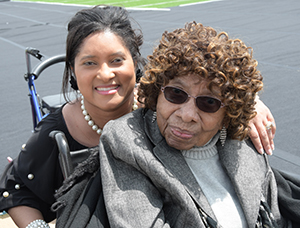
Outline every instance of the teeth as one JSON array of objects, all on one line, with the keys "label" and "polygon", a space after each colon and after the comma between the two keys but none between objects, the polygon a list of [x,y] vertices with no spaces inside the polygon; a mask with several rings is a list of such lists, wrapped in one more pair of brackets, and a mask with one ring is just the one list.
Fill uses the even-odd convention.
[{"label": "teeth", "polygon": [[99,91],[107,91],[118,88],[118,86],[115,86],[113,87],[99,88],[95,88]]}]

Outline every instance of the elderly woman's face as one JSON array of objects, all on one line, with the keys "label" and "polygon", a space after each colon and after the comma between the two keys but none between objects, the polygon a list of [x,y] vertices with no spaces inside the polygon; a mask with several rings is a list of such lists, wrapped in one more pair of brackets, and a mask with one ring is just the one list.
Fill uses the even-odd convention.
[{"label": "elderly woman's face", "polygon": [[[187,101],[181,104],[176,104],[172,103],[166,99],[163,92],[161,92],[158,97],[157,108],[157,121],[160,131],[170,146],[180,150],[188,150],[195,146],[204,146],[222,127],[222,123],[225,112],[223,108],[218,109],[216,112],[210,113],[200,110],[196,105],[195,98],[189,97]],[[217,98],[207,87],[207,82],[199,79],[200,77],[193,75],[184,76],[178,77],[170,81],[166,86],[170,86],[178,88],[185,91],[185,92],[194,97],[201,96],[209,96]]]}]

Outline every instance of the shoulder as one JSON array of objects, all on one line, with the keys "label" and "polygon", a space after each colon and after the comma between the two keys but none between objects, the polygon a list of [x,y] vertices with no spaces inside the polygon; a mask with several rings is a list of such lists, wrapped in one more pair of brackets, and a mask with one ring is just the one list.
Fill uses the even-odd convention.
[{"label": "shoulder", "polygon": [[66,128],[63,120],[61,108],[58,108],[55,112],[51,113],[42,120],[41,120],[37,126],[29,139],[22,149],[19,156],[22,158],[22,163],[25,160],[33,160],[31,159],[42,160],[47,159],[47,155],[48,156],[54,151],[55,145],[54,141],[49,135],[51,131],[55,130],[59,130],[65,132]]},{"label": "shoulder", "polygon": [[125,138],[136,135],[141,133],[143,128],[144,123],[143,118],[143,112],[141,108],[137,110],[123,116],[122,117],[115,120],[112,120],[107,123],[103,129],[103,132],[101,137],[105,137],[108,135],[112,136],[113,135],[120,137],[125,136]]},{"label": "shoulder", "polygon": [[[86,148],[86,147],[82,145],[77,141],[74,139],[70,132],[71,132],[69,128],[70,127],[67,123],[68,119],[76,119],[74,118],[76,117],[72,118],[72,114],[67,114],[65,117],[65,110],[66,110],[68,106],[74,106],[67,103],[61,107],[57,109],[53,112],[49,114],[39,123],[34,132],[32,137],[37,137],[39,142],[45,140],[51,143],[53,142],[52,138],[49,136],[51,132],[55,130],[63,132],[69,144],[71,150],[77,150],[81,149]],[[71,124],[76,125],[76,120],[72,120],[75,121]]]},{"label": "shoulder", "polygon": [[131,112],[115,120],[112,120],[107,123],[104,128],[104,129],[108,128],[107,126],[119,125],[123,127],[125,127],[128,123],[136,125],[140,124],[143,120],[144,114],[144,109],[138,109],[136,110]]},{"label": "shoulder", "polygon": [[248,174],[253,176],[257,179],[265,180],[265,177],[272,172],[269,163],[268,159],[266,155],[259,154],[250,140],[245,140],[241,141],[235,140],[226,140],[225,147],[220,146],[218,147],[220,159],[224,166],[228,171],[229,173],[233,173]]},{"label": "shoulder", "polygon": [[266,162],[266,160],[265,156],[261,155],[255,148],[251,140],[241,140],[243,141],[235,140],[229,140],[231,139],[227,140],[223,148],[221,145],[218,145],[218,149],[221,155],[225,158],[231,159],[234,157],[236,157],[241,160],[245,159],[249,159],[251,158],[255,160],[261,160],[265,162]]},{"label": "shoulder", "polygon": [[272,171],[271,170],[267,156],[259,154],[250,140],[245,140],[241,141],[235,140],[226,140],[225,147],[219,146],[218,148],[221,161],[226,165],[224,166],[233,167],[241,167],[245,170],[249,169],[250,171],[255,170],[255,172],[259,173],[263,176],[268,172]]},{"label": "shoulder", "polygon": [[53,143],[53,141],[49,135],[51,131],[55,130],[59,130],[65,133],[67,133],[67,129],[63,119],[61,108],[59,108],[54,112],[49,114],[40,121],[29,138],[25,145],[27,149],[31,150],[36,151],[40,154],[41,148],[45,149],[47,147],[51,146]]},{"label": "shoulder", "polygon": [[[33,164],[37,164],[40,162],[48,161],[47,160],[51,154],[55,154],[54,157],[58,154],[57,146],[54,140],[50,137],[50,133],[54,130],[58,130],[63,132],[68,138],[69,134],[62,115],[62,107],[51,113],[42,120],[39,123],[22,149],[18,157],[21,159],[22,163],[27,164],[28,161],[32,161],[30,163],[32,165],[33,161],[37,161]],[[25,165],[21,165],[22,167]]]},{"label": "shoulder", "polygon": [[62,110],[63,106],[50,113],[44,118],[39,122],[35,130],[36,131],[44,131],[48,129],[57,129],[64,130],[66,127],[65,121],[63,117]]},{"label": "shoulder", "polygon": [[110,154],[114,157],[129,163],[139,160],[138,157],[144,156],[148,156],[149,152],[150,154],[153,146],[149,138],[145,132],[144,120],[143,116],[144,116],[143,110],[138,109],[116,120],[111,121],[106,124],[103,130],[103,132],[100,138],[100,153]]}]

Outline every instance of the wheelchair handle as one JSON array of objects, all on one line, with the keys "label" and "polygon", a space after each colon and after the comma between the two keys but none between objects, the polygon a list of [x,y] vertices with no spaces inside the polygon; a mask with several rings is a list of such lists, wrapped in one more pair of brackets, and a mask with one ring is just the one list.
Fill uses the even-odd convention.
[{"label": "wheelchair handle", "polygon": [[40,64],[33,70],[32,74],[35,78],[36,80],[39,76],[43,71],[44,70],[48,67],[55,64],[60,62],[64,62],[65,60],[65,54],[59,54],[61,55],[57,55],[52,57],[45,60]]}]

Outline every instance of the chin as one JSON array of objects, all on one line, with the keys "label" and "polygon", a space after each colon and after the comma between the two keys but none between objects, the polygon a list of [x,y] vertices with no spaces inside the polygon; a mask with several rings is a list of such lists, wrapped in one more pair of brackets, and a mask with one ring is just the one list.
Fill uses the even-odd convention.
[{"label": "chin", "polygon": [[183,142],[179,142],[176,140],[166,140],[168,145],[176,149],[181,150],[188,150],[192,148],[193,146],[194,145],[187,144]]},{"label": "chin", "polygon": [[193,148],[193,146],[183,146],[175,149],[182,150],[191,150],[189,149]]}]

